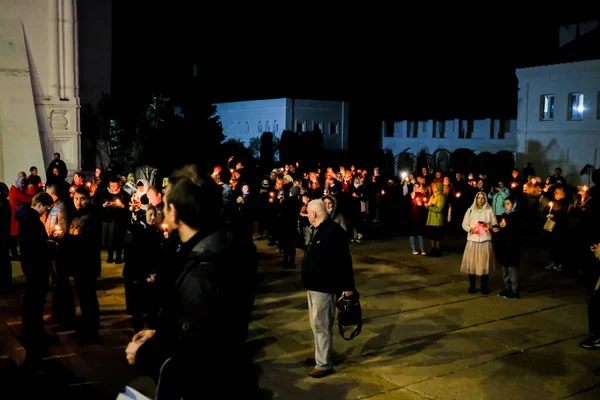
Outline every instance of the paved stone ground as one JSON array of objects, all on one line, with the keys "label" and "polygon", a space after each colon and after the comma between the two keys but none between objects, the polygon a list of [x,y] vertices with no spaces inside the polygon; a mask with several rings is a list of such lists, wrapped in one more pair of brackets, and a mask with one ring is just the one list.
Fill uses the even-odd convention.
[{"label": "paved stone ground", "polygon": [[[464,240],[448,240],[448,254],[441,259],[411,255],[406,237],[352,244],[357,288],[361,292],[365,326],[361,334],[347,343],[336,334],[334,347],[339,361],[335,374],[320,380],[310,379],[304,359],[313,356],[312,337],[307,312],[306,295],[302,288],[299,270],[283,270],[275,264],[281,258],[276,249],[266,247],[266,242],[257,242],[262,258],[260,270],[261,278],[249,339],[265,397],[276,399],[502,399],[600,399],[600,353],[581,349],[577,343],[586,336],[587,326],[585,295],[580,283],[566,275],[543,270],[544,255],[533,249],[524,255],[522,300],[509,300],[496,296],[501,280],[498,271],[492,277],[493,296],[466,294],[467,278],[458,272]],[[52,357],[45,360],[44,370],[32,376],[22,372],[17,367],[24,355],[15,335],[19,330],[19,295],[0,297],[0,317],[7,322],[0,325],[0,390],[16,389],[27,395],[1,398],[31,398],[33,392],[58,398],[115,399],[118,389],[134,376],[134,371],[124,362],[124,348],[132,334],[128,318],[124,313],[124,289],[120,274],[122,266],[104,265],[99,291],[102,316],[102,345],[79,349],[67,334],[60,334],[62,345],[52,347]],[[298,251],[298,264],[303,253]]]}]

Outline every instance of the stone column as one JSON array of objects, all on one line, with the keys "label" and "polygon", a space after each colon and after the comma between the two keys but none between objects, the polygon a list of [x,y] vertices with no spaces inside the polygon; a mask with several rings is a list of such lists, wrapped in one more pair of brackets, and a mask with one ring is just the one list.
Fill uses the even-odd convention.
[{"label": "stone column", "polygon": [[49,77],[49,90],[48,94],[35,93],[35,103],[39,128],[44,150],[44,158],[46,166],[52,160],[54,152],[58,152],[67,165],[70,176],[81,168],[80,151],[80,107],[78,88],[77,12],[76,5],[76,0],[52,0],[51,5],[51,20],[49,31],[50,60]]}]

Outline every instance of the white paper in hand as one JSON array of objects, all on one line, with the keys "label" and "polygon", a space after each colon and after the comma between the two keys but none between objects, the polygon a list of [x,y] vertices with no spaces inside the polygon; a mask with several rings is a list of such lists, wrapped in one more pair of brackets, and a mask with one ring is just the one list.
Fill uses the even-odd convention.
[{"label": "white paper in hand", "polygon": [[127,386],[124,393],[120,393],[116,400],[152,400],[134,389],[128,386]]}]

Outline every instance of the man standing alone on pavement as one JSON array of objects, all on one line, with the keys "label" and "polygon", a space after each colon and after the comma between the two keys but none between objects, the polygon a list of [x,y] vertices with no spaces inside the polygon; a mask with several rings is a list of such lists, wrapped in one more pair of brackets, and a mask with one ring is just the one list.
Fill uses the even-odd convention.
[{"label": "man standing alone on pavement", "polygon": [[315,367],[308,374],[315,378],[321,378],[333,373],[333,363],[332,356],[336,301],[339,296],[351,296],[354,291],[354,278],[352,266],[352,259],[348,245],[347,234],[343,228],[328,217],[326,206],[322,200],[313,200],[308,205],[307,209],[309,221],[313,229],[313,233],[302,263],[302,279],[307,292],[309,315],[315,343]]}]

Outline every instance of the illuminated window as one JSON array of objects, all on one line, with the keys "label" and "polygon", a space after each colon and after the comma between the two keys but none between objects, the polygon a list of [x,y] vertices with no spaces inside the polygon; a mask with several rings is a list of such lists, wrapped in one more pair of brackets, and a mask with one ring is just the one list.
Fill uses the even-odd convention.
[{"label": "illuminated window", "polygon": [[271,129],[270,121],[267,120],[265,123],[265,131],[268,132],[272,132]]},{"label": "illuminated window", "polygon": [[554,118],[555,105],[554,100],[554,95],[542,95],[540,105],[540,120],[553,120]]},{"label": "illuminated window", "polygon": [[584,95],[581,93],[570,93],[569,96],[569,120],[582,120],[584,111]]},{"label": "illuminated window", "polygon": [[262,121],[258,121],[257,128],[258,133],[261,134],[264,132],[263,127]]}]

